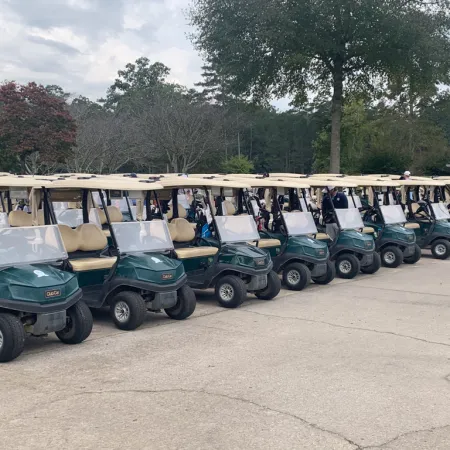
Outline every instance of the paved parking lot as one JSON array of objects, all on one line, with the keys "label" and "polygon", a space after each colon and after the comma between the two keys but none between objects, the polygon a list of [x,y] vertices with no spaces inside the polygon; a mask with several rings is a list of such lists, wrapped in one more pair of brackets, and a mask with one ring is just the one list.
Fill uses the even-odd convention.
[{"label": "paved parking lot", "polygon": [[185,322],[173,322],[164,315],[149,315],[145,326],[134,332],[122,332],[113,327],[106,313],[96,314],[95,329],[87,342],[75,347],[65,346],[53,338],[33,339],[22,357],[11,363],[0,366],[0,449],[17,449],[318,449],[448,450],[450,445],[450,261],[437,261],[425,256],[417,265],[382,271],[373,276],[360,276],[351,281],[336,280],[329,286],[313,286],[301,293],[284,292],[274,301],[264,302],[252,298],[237,310],[225,310],[217,307],[210,294],[199,293],[196,314]]}]

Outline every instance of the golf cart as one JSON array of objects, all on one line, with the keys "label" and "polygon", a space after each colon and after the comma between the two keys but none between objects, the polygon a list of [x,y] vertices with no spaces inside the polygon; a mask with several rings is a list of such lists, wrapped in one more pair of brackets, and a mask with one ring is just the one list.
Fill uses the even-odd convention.
[{"label": "golf cart", "polygon": [[446,205],[443,202],[446,184],[445,180],[419,180],[412,179],[397,181],[401,186],[402,203],[406,204],[408,223],[415,227],[417,243],[422,249],[430,249],[434,258],[444,260],[450,256],[450,215]]},{"label": "golf cart", "polygon": [[271,255],[274,265],[274,271],[282,275],[283,285],[292,290],[302,290],[310,284],[311,279],[318,284],[327,284],[333,280],[336,274],[334,263],[328,260],[329,252],[325,242],[314,239],[318,232],[311,213],[307,210],[307,201],[304,194],[309,185],[296,180],[290,179],[283,180],[276,177],[253,177],[248,179],[238,178],[251,186],[256,193],[246,189],[239,190],[236,203],[238,216],[246,211],[252,214],[257,224],[262,239],[259,246],[264,248]]},{"label": "golf cart", "polygon": [[[90,308],[109,307],[111,316],[116,326],[124,330],[134,330],[143,323],[147,311],[158,312],[163,309],[169,317],[176,320],[186,319],[194,312],[196,304],[195,296],[191,288],[186,284],[187,278],[182,264],[174,258],[173,245],[167,225],[164,221],[120,222],[120,211],[106,204],[104,191],[114,192],[123,197],[124,192],[133,191],[135,196],[144,198],[147,191],[161,189],[158,183],[136,181],[128,179],[119,179],[101,177],[70,177],[45,184],[42,199],[43,209],[40,217],[47,223],[57,225],[58,221],[54,207],[54,202],[68,201],[81,203],[82,224],[60,224],[59,228],[69,256],[65,266],[66,271],[76,274],[86,302]],[[95,216],[105,217],[107,229],[102,231]],[[101,203],[101,208],[95,208],[93,193],[97,193]]]},{"label": "golf cart", "polygon": [[[366,177],[346,177],[347,181],[354,181],[362,191],[361,199],[351,188],[349,198],[355,207],[360,209],[363,214],[363,220],[366,227],[372,227],[375,231],[374,235],[377,250],[381,256],[382,265],[389,268],[396,268],[403,262],[407,264],[414,264],[421,259],[421,249],[416,243],[416,237],[414,231],[419,225],[412,223],[408,223],[399,199],[397,190],[399,186],[398,181],[392,180]],[[364,206],[361,201],[362,197]]]},{"label": "golf cart", "polygon": [[55,226],[33,226],[32,216],[22,210],[13,210],[13,200],[28,200],[30,189],[39,189],[42,182],[35,179],[3,175],[0,179],[0,200],[2,207],[0,231],[0,362],[12,361],[23,352],[26,335],[43,336],[53,332],[65,344],[78,344],[85,340],[91,333],[93,322],[90,310],[81,299],[82,293],[75,276],[62,269],[68,258],[59,229]]},{"label": "golf cart", "polygon": [[[313,177],[303,180],[311,186],[311,196],[316,198],[316,208],[311,202],[310,210],[315,218],[318,229],[324,231],[329,247],[331,260],[335,262],[337,275],[342,278],[353,279],[360,271],[367,274],[375,274],[381,266],[381,259],[375,248],[373,234],[375,230],[370,227],[364,227],[359,210],[349,203],[349,209],[336,209],[333,202],[329,217],[323,217],[320,208],[323,191],[330,195],[330,186],[335,186],[341,188],[356,188],[357,184],[336,178],[328,178]],[[335,223],[336,236],[333,241],[326,233],[326,222]]]},{"label": "golf cart", "polygon": [[[211,203],[210,196],[233,196],[233,189],[250,188],[248,184],[227,181],[226,179],[200,179],[176,177],[166,177],[158,181],[165,187],[164,193],[159,193],[158,210],[167,215],[169,226],[177,256],[184,264],[190,286],[197,289],[215,288],[215,294],[219,304],[227,308],[234,308],[243,303],[248,293],[254,293],[259,299],[270,300],[277,296],[281,288],[281,284],[277,274],[272,270],[273,266],[270,256],[262,249],[258,248],[260,238],[253,218],[249,216],[224,216],[221,206],[216,209]],[[195,197],[203,199],[204,207],[196,216],[193,223],[187,222],[185,209],[178,202],[178,193],[180,189],[189,189],[196,190]],[[208,235],[202,236],[201,229],[209,229]],[[165,210],[171,201],[169,212]]]}]

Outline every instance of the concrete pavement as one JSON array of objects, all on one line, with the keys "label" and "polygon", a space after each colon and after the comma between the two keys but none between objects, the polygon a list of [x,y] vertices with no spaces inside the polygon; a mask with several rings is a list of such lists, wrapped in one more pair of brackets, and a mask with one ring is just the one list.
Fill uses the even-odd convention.
[{"label": "concrete pavement", "polygon": [[149,314],[146,324],[136,332],[121,332],[114,327],[106,313],[97,313],[93,335],[84,344],[72,347],[65,346],[52,337],[29,340],[25,354],[14,362],[0,366],[0,449],[11,449],[260,449],[316,449],[449,450],[450,443],[450,261],[438,261],[425,257],[416,265],[382,270],[374,276],[362,275],[351,281],[336,280],[329,286],[313,286],[300,293],[285,291],[274,301],[265,302],[252,298],[238,310],[224,310],[216,305],[210,294],[199,293],[196,314],[185,322],[173,322],[164,315]]}]

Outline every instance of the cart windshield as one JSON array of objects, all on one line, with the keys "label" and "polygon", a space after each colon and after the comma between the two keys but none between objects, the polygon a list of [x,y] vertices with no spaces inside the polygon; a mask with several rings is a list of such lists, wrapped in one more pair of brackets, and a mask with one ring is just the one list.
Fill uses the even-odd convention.
[{"label": "cart windshield", "polygon": [[445,204],[441,202],[437,203],[433,203],[431,204],[436,220],[448,220],[450,219],[450,215],[448,210]]},{"label": "cart windshield", "polygon": [[362,228],[364,227],[360,213],[357,208],[350,208],[348,209],[335,209],[336,213],[339,223],[341,230],[351,229]]},{"label": "cart windshield", "polygon": [[160,252],[173,249],[174,247],[166,221],[158,220],[151,221],[113,223],[112,228],[117,241],[118,246],[121,253]]},{"label": "cart windshield", "polygon": [[288,213],[284,212],[283,215],[287,228],[288,234],[292,236],[298,235],[317,234],[317,228],[312,215],[310,212],[290,212]]},{"label": "cart windshield", "polygon": [[379,207],[380,208],[385,224],[402,224],[407,222],[403,209],[400,205],[384,205]]},{"label": "cart windshield", "polygon": [[215,219],[220,236],[222,242],[240,242],[255,241],[260,239],[260,237],[253,217],[249,215],[244,215],[242,216],[216,216]]},{"label": "cart windshield", "polygon": [[67,254],[57,225],[45,226],[7,228],[0,228],[0,267],[6,267],[30,264],[50,262],[67,259]]},{"label": "cart windshield", "polygon": [[[82,209],[55,209],[55,214],[58,224],[66,225],[72,228],[75,228],[83,223],[83,213]],[[97,208],[91,208],[89,215],[89,223],[93,223],[101,227],[101,224]]]}]

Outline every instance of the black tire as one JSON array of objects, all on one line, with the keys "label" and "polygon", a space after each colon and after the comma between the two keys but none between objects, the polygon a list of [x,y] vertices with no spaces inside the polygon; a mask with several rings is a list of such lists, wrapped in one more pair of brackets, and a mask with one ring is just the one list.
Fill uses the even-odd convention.
[{"label": "black tire", "polygon": [[141,326],[145,319],[147,309],[144,301],[141,295],[133,291],[122,291],[115,295],[110,302],[110,314],[116,326],[120,329],[129,331],[134,330],[140,326]]},{"label": "black tire", "polygon": [[381,262],[384,267],[392,268],[396,268],[402,264],[404,258],[403,253],[401,249],[395,246],[385,246],[381,251]]},{"label": "black tire", "polygon": [[295,263],[288,264],[283,270],[282,276],[283,282],[286,287],[291,290],[297,291],[301,291],[310,284],[311,280],[311,272],[308,267],[303,264],[298,262],[293,262]]},{"label": "black tire", "polygon": [[93,319],[92,314],[88,306],[83,301],[79,301],[66,311],[66,315],[67,323],[65,328],[55,333],[59,340],[65,344],[74,345],[82,342],[90,336],[93,326]]},{"label": "black tire", "polygon": [[[350,253],[346,253],[341,255],[337,258],[335,263],[336,271],[337,276],[344,279],[353,279],[360,271],[360,262],[356,256]],[[345,271],[344,269],[345,264]]]},{"label": "black tire", "polygon": [[177,304],[170,308],[165,309],[166,314],[171,318],[175,320],[183,320],[187,318],[192,315],[195,310],[196,306],[196,297],[194,291],[186,284],[180,288],[177,292]]},{"label": "black tire", "polygon": [[438,259],[443,260],[447,259],[450,255],[450,242],[444,239],[438,239],[432,243],[431,250],[434,258]]},{"label": "black tire", "polygon": [[321,285],[326,285],[328,284],[335,278],[336,274],[336,269],[335,265],[332,261],[328,260],[327,263],[327,273],[319,277],[313,277],[312,279],[314,283]]},{"label": "black tire", "polygon": [[408,257],[404,257],[403,262],[406,264],[414,264],[418,262],[421,258],[421,249],[416,243],[415,245],[415,250],[414,255]]},{"label": "black tire", "polygon": [[377,272],[381,267],[382,264],[380,255],[376,252],[374,252],[373,257],[373,263],[368,266],[361,267],[361,272],[367,274],[373,274]]},{"label": "black tire", "polygon": [[247,289],[245,284],[242,279],[234,275],[226,275],[218,280],[215,286],[215,295],[219,304],[223,307],[228,308],[237,308],[243,303],[247,296]]},{"label": "black tire", "polygon": [[267,275],[267,286],[265,289],[255,292],[256,297],[263,300],[271,300],[276,297],[279,293],[281,289],[281,282],[278,274],[272,271]]},{"label": "black tire", "polygon": [[23,325],[18,317],[12,314],[6,313],[0,313],[0,329],[2,340],[0,348],[0,362],[8,362],[15,359],[23,352],[26,334]]}]

